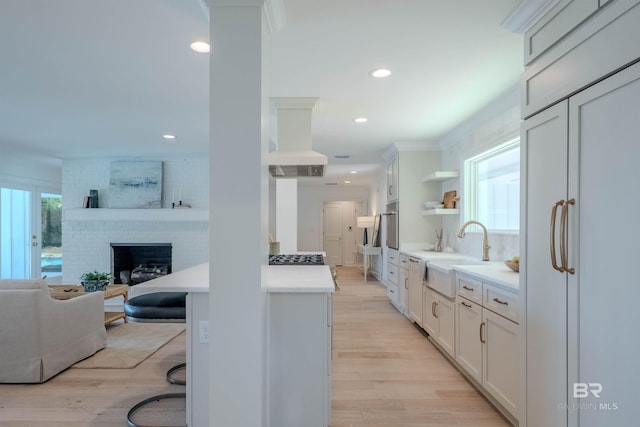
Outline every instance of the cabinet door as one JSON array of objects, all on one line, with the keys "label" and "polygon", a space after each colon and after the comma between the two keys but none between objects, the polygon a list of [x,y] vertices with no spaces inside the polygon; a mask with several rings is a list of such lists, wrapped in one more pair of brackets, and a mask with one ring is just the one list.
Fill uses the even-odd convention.
[{"label": "cabinet door", "polygon": [[423,320],[423,292],[421,268],[422,264],[414,259],[410,259],[409,278],[409,310],[408,308],[409,315],[409,319],[422,326]]},{"label": "cabinet door", "polygon": [[454,350],[455,344],[455,303],[443,297],[439,297],[437,304],[437,314],[439,321],[439,334],[437,341],[441,346],[450,356],[455,358],[455,354]]},{"label": "cabinet door", "polygon": [[428,334],[434,338],[436,338],[439,334],[439,321],[437,317],[437,294],[432,290],[427,288],[424,293],[423,327]]},{"label": "cabinet door", "polygon": [[408,298],[408,282],[409,276],[407,268],[399,267],[398,293],[398,300],[399,307],[400,312],[406,315],[408,312],[407,306]]},{"label": "cabinet door", "polygon": [[398,200],[398,158],[396,157],[387,164],[387,202],[392,202]]},{"label": "cabinet door", "polygon": [[398,295],[397,285],[393,284],[394,283],[389,283],[387,287],[387,295],[391,302],[396,308],[398,304],[398,302],[397,293]]},{"label": "cabinet door", "polygon": [[[640,299],[640,287],[629,267],[638,265],[638,242],[640,238],[638,219],[640,204],[635,187],[640,181],[640,145],[638,138],[640,127],[640,64],[636,64],[597,84],[570,99],[569,131],[570,157],[569,197],[575,198],[576,204],[569,209],[569,263],[577,272],[569,277],[569,384],[596,382],[603,386],[600,400],[590,392],[588,397],[573,400],[580,407],[580,411],[570,411],[570,425],[591,426],[637,425],[637,394],[638,374],[633,374],[630,367],[635,366],[640,348],[637,329],[640,318],[637,304]],[[617,410],[590,410],[591,404],[600,408],[607,404],[617,403]]]},{"label": "cabinet door", "polygon": [[[567,411],[560,409],[558,405],[567,402],[567,332],[566,328],[567,314],[567,296],[566,275],[553,269],[550,259],[550,230],[552,209],[555,203],[567,199],[568,125],[568,102],[564,101],[540,113],[524,122],[521,134],[523,159],[521,173],[525,180],[522,198],[523,224],[522,232],[526,240],[521,251],[520,275],[521,285],[520,291],[526,307],[524,329],[526,344],[526,414],[522,414],[528,426],[563,426],[567,424]],[[560,210],[554,234],[557,248],[559,239]]]},{"label": "cabinet door", "polygon": [[479,383],[482,383],[482,344],[481,339],[482,327],[482,309],[479,305],[458,296],[456,298],[455,311],[456,317],[455,324],[456,332],[455,359],[461,367]]},{"label": "cabinet door", "polygon": [[519,358],[518,325],[484,308],[483,315],[484,329],[483,333],[484,337],[482,378],[482,386],[513,415],[517,417],[518,403],[520,388],[519,374],[520,370]]}]

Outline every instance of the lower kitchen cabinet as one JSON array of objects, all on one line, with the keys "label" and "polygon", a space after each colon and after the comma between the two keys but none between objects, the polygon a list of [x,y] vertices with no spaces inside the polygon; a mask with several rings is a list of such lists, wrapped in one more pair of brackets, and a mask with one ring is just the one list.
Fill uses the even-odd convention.
[{"label": "lower kitchen cabinet", "polygon": [[[456,333],[455,360],[459,367],[473,379],[487,395],[495,400],[508,414],[510,419],[515,422],[518,415],[518,403],[520,387],[519,380],[520,376],[519,325],[514,320],[518,319],[517,306],[518,295],[487,283],[483,283],[458,275],[458,294],[455,301]],[[474,292],[478,293],[478,285],[481,286],[483,298],[471,300],[470,288],[474,287]],[[473,302],[478,300],[482,303]]]},{"label": "lower kitchen cabinet", "polygon": [[459,366],[463,369],[474,379],[480,383],[482,382],[482,325],[482,307],[475,303],[467,300],[457,295],[456,300],[456,344],[455,359]]},{"label": "lower kitchen cabinet", "polygon": [[269,425],[273,427],[328,427],[331,417],[331,363],[332,341],[332,294],[316,293],[269,293]]},{"label": "lower kitchen cabinet", "polygon": [[422,327],[423,325],[423,303],[424,305],[423,289],[424,261],[411,257],[409,259],[408,288],[408,295],[407,318]]},{"label": "lower kitchen cabinet", "polygon": [[391,248],[387,248],[386,252],[387,266],[387,278],[386,282],[387,286],[387,294],[391,302],[398,310],[402,312],[401,307],[402,301],[400,297],[400,287],[404,285],[399,280],[399,254],[398,250]]},{"label": "lower kitchen cabinet", "polygon": [[455,357],[454,347],[455,345],[455,315],[454,302],[435,291],[425,286],[423,293],[424,298],[423,311],[423,328],[442,349],[452,357]]},{"label": "lower kitchen cabinet", "polygon": [[483,358],[482,385],[502,406],[516,416],[518,407],[517,403],[519,390],[519,358],[518,325],[486,309],[483,309],[483,321],[484,327],[483,336],[484,340],[482,358]]},{"label": "lower kitchen cabinet", "polygon": [[397,307],[400,312],[408,318],[409,285],[408,283],[409,279],[409,259],[407,256],[400,254],[400,262],[398,270],[398,303]]}]

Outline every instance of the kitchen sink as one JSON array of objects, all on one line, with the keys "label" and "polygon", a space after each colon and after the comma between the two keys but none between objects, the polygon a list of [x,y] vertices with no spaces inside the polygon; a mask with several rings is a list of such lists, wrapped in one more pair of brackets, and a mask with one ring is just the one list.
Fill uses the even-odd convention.
[{"label": "kitchen sink", "polygon": [[454,265],[479,265],[483,263],[482,261],[466,258],[459,258],[442,259],[427,262],[425,276],[425,285],[434,290],[451,299],[455,298],[456,289],[455,270],[451,267]]}]

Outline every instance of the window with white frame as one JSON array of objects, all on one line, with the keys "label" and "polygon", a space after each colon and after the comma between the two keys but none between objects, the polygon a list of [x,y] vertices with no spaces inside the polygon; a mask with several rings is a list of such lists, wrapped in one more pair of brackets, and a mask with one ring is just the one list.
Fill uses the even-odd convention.
[{"label": "window with white frame", "polygon": [[463,211],[464,221],[477,220],[484,224],[489,230],[496,231],[515,232],[519,231],[520,197],[520,139],[515,139],[494,148],[464,161],[464,206]]}]

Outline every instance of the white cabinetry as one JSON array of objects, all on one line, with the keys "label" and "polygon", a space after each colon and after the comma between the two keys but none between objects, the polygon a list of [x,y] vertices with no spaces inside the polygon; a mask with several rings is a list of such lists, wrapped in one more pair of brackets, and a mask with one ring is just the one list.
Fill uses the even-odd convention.
[{"label": "white cabinetry", "polygon": [[[637,340],[622,338],[634,336],[638,311],[635,305],[640,298],[640,287],[630,286],[628,270],[620,267],[637,264],[637,243],[640,238],[637,225],[638,199],[629,195],[629,186],[640,181],[640,145],[637,140],[640,124],[640,64],[636,64],[569,98],[529,119],[524,123],[522,134],[524,156],[526,238],[521,256],[524,261],[526,312],[526,421],[528,426],[549,425],[631,425],[636,423],[635,380],[630,381],[627,367],[633,365],[639,350]],[[604,401],[590,394],[584,398],[574,398],[574,383],[602,383],[609,403],[616,403],[618,411],[591,411],[591,404],[597,406]],[[613,218],[610,212],[612,201],[619,201],[622,208]]]},{"label": "white cabinetry", "polygon": [[269,293],[269,315],[270,319],[269,340],[269,362],[270,426],[287,427],[309,426],[324,427],[329,426],[331,405],[330,390],[331,379],[332,299],[331,294],[317,293]]},{"label": "white cabinetry", "polygon": [[435,291],[425,286],[424,296],[423,315],[423,327],[431,337],[433,341],[439,345],[442,349],[452,357],[455,356],[454,348],[455,338],[455,319],[454,302]]},{"label": "white cabinetry", "polygon": [[397,250],[391,248],[387,248],[387,294],[389,298],[393,305],[397,308],[399,307],[399,297],[398,299],[399,291],[398,287],[399,273],[399,269],[398,265],[399,261],[399,254]]},{"label": "white cabinetry", "polygon": [[518,405],[520,388],[519,375],[520,369],[518,320],[518,295],[492,285],[458,274],[458,292],[455,305],[456,333],[455,359],[458,364],[472,379],[476,381],[489,396],[499,403],[502,408],[507,411],[513,422],[518,416]]},{"label": "white cabinetry", "polygon": [[423,324],[423,285],[424,265],[424,261],[419,260],[418,258],[410,257],[409,262],[408,296],[408,318],[420,326]]},{"label": "white cabinetry", "polygon": [[408,317],[408,310],[409,286],[408,282],[409,280],[409,257],[403,254],[400,254],[400,262],[398,268],[399,273],[398,276],[398,310],[403,314]]},{"label": "white cabinetry", "polygon": [[459,366],[464,370],[480,384],[482,381],[482,343],[481,339],[482,329],[482,308],[480,305],[467,300],[457,295],[456,300],[456,344],[455,359]]},{"label": "white cabinetry", "polygon": [[548,13],[525,34],[525,64],[530,62],[553,45],[556,41],[560,39],[568,33],[599,8],[598,0],[560,0]]},{"label": "white cabinetry", "polygon": [[387,193],[386,191],[387,199],[387,203],[389,203],[398,200],[398,162],[398,157],[396,156],[390,160],[387,164]]}]

